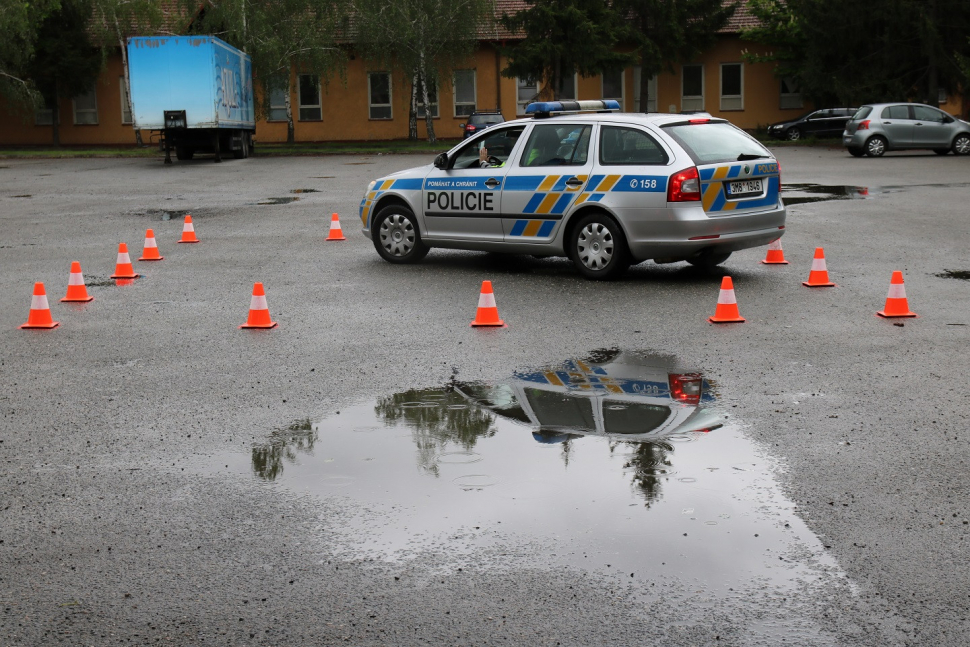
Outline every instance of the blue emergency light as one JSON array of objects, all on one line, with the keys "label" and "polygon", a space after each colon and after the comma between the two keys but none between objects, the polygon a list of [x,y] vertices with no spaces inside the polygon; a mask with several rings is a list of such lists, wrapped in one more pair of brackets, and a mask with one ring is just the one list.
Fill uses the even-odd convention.
[{"label": "blue emergency light", "polygon": [[547,116],[551,114],[564,113],[571,113],[587,111],[620,111],[620,106],[617,100],[583,100],[581,101],[567,101],[535,102],[528,105],[525,110],[525,114],[531,114],[537,116]]}]

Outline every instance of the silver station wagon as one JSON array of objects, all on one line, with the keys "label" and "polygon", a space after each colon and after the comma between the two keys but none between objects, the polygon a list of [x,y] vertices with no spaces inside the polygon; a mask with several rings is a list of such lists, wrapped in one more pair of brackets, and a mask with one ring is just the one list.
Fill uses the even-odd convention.
[{"label": "silver station wagon", "polygon": [[648,260],[660,263],[684,261],[708,269],[726,261],[733,251],[769,244],[784,233],[786,211],[781,199],[779,167],[772,154],[755,139],[723,119],[685,115],[619,113],[615,100],[530,103],[527,117],[495,126],[436,157],[433,164],[395,173],[371,182],[359,206],[363,231],[384,259],[393,263],[416,263],[433,247],[569,257],[585,278],[613,279],[633,264]]}]

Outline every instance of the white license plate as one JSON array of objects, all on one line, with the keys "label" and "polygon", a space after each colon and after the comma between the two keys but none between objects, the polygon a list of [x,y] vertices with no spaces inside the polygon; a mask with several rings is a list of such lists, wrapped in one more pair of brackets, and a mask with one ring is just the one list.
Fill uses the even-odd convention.
[{"label": "white license plate", "polygon": [[754,194],[761,194],[763,190],[763,178],[729,182],[727,185],[729,195],[734,196]]}]

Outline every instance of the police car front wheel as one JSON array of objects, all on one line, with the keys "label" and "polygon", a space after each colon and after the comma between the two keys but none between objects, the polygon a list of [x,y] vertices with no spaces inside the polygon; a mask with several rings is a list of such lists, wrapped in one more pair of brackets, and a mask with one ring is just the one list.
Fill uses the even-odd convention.
[{"label": "police car front wheel", "polygon": [[373,227],[373,240],[375,248],[382,258],[392,263],[405,264],[418,262],[428,253],[429,249],[421,240],[413,212],[406,206],[394,204],[381,209],[376,218]]},{"label": "police car front wheel", "polygon": [[618,223],[607,214],[593,213],[582,218],[573,230],[570,242],[570,256],[578,270],[587,278],[601,280],[612,279],[626,270],[630,263],[624,235]]}]

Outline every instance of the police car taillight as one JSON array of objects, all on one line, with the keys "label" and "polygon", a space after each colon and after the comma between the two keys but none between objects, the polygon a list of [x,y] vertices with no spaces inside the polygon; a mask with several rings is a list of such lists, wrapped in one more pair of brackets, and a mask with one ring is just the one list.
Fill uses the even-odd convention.
[{"label": "police car taillight", "polygon": [[700,201],[701,197],[699,175],[696,167],[690,167],[672,175],[668,184],[667,201],[672,202]]},{"label": "police car taillight", "polygon": [[668,378],[671,396],[676,401],[691,405],[698,405],[702,396],[703,384],[703,376],[699,373],[688,373],[686,374],[668,374]]}]

